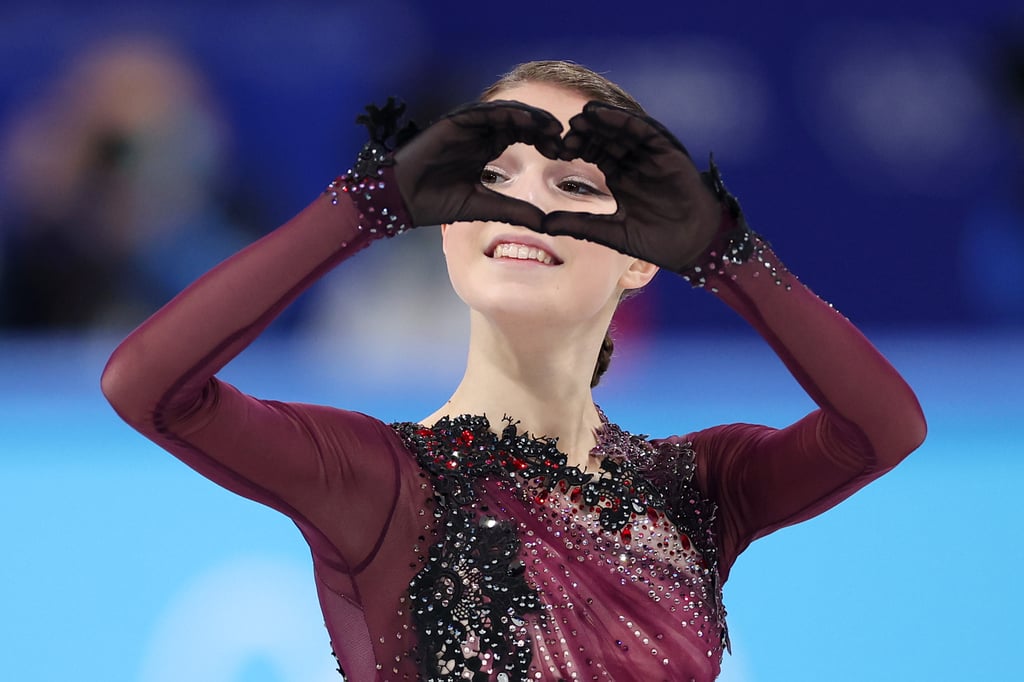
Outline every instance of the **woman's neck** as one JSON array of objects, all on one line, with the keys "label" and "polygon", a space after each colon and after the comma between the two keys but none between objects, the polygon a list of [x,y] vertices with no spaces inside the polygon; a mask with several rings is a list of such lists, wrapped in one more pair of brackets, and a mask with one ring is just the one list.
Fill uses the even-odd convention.
[{"label": "woman's neck", "polygon": [[430,426],[443,416],[453,417],[463,414],[479,414],[487,416],[493,428],[500,429],[500,419],[507,415],[518,421],[520,430],[530,432],[533,436],[558,438],[558,448],[566,454],[570,465],[595,468],[589,454],[595,443],[594,430],[600,426],[601,420],[592,398],[590,384],[605,327],[598,329],[554,329],[549,325],[540,330],[525,327],[501,328],[474,314],[466,370],[462,380],[449,400],[436,412],[422,421]]}]

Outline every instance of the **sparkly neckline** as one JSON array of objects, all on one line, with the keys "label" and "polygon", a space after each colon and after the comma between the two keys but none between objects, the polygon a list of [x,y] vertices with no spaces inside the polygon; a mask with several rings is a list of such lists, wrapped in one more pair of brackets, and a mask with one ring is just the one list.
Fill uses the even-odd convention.
[{"label": "sparkly neckline", "polygon": [[[482,422],[490,432],[504,439],[509,433],[510,428],[514,429],[512,437],[526,440],[552,447],[564,460],[563,467],[576,469],[585,475],[602,474],[576,465],[568,465],[568,455],[558,447],[558,437],[538,436],[528,431],[519,431],[519,421],[506,414],[500,420],[506,424],[499,433],[491,429],[490,420],[485,414],[463,413],[456,416],[442,416],[431,425],[409,422],[395,422],[392,427],[404,427],[409,425],[430,430],[464,426],[470,424],[476,428]],[[601,459],[622,460],[628,459],[630,450],[630,441],[634,439],[646,442],[646,435],[636,435],[627,433],[616,424],[611,422],[601,407],[597,403],[593,404],[599,416],[599,423],[592,432],[596,441],[587,454]]]},{"label": "sparkly neckline", "polygon": [[[442,496],[451,495],[457,504],[466,505],[476,501],[476,481],[488,477],[511,477],[549,491],[557,484],[579,488],[599,513],[602,525],[606,530],[617,531],[624,525],[630,506],[638,513],[645,508],[668,509],[666,496],[680,495],[685,487],[689,498],[700,500],[701,512],[672,520],[703,529],[697,542],[705,554],[714,555],[716,551],[710,529],[715,506],[704,501],[700,493],[690,488],[695,469],[694,454],[688,444],[663,443],[656,448],[643,434],[629,433],[610,421],[600,407],[595,404],[601,423],[594,431],[596,443],[590,452],[600,457],[599,471],[594,472],[569,464],[567,455],[556,447],[558,438],[519,433],[517,420],[507,415],[502,418],[504,427],[496,434],[485,415],[464,414],[454,417],[443,416],[430,427],[411,422],[399,422],[392,425],[423,468],[431,474],[436,491]],[[631,505],[612,504],[604,507],[597,501],[609,499],[635,498]],[[674,450],[670,457],[656,457],[659,450]]]},{"label": "sparkly neckline", "polygon": [[517,519],[507,518],[480,500],[486,479],[506,490],[517,490],[527,504],[543,507],[555,487],[572,503],[588,510],[601,530],[629,546],[633,518],[663,515],[691,539],[712,582],[709,589],[723,637],[725,630],[712,525],[716,508],[693,487],[694,454],[688,443],[650,442],[643,436],[630,434],[608,420],[598,406],[601,423],[595,430],[595,447],[590,451],[601,457],[599,474],[568,464],[566,454],[557,449],[557,439],[518,432],[518,422],[506,415],[499,433],[494,432],[486,415],[443,416],[430,426],[409,422],[391,424],[432,485],[432,497],[427,500],[441,532],[409,586],[411,614],[420,641],[416,653],[424,680],[456,680],[479,673],[484,668],[503,673],[510,679],[525,679],[532,663],[528,619],[545,619],[541,593],[527,578],[519,555],[522,546]]}]

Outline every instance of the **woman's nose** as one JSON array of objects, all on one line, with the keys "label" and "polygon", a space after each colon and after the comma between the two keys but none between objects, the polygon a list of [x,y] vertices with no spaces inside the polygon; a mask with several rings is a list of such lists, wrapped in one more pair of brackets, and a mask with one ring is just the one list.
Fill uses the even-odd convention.
[{"label": "woman's nose", "polygon": [[538,168],[525,168],[518,175],[506,188],[506,194],[514,198],[531,203],[543,211],[548,212],[555,209],[552,204],[553,198],[552,194],[546,183],[543,170]]}]

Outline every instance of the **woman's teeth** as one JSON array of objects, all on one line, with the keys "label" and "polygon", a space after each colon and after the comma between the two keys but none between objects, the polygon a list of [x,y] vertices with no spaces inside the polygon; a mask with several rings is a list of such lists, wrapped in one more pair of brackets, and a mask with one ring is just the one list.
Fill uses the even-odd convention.
[{"label": "woman's teeth", "polygon": [[493,254],[493,258],[507,258],[523,260],[535,260],[544,264],[549,265],[553,264],[553,259],[551,255],[540,249],[519,244],[503,243],[496,247]]}]

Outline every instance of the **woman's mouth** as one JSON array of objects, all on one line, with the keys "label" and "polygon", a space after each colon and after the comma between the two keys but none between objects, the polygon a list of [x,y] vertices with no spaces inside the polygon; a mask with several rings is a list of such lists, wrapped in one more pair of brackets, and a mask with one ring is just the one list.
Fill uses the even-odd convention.
[{"label": "woman's mouth", "polygon": [[553,249],[541,240],[530,235],[509,234],[495,236],[485,253],[489,257],[495,259],[534,262],[548,266],[556,266],[564,264]]},{"label": "woman's mouth", "polygon": [[539,248],[522,244],[505,242],[497,245],[492,252],[491,257],[497,259],[533,260],[546,265],[553,265],[557,264],[555,258],[549,253]]}]

